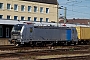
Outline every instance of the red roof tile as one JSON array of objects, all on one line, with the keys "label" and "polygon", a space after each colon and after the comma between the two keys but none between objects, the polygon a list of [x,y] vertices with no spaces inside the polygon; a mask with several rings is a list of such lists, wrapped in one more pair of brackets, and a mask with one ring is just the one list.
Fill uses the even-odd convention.
[{"label": "red roof tile", "polygon": [[[67,23],[74,24],[86,24],[86,25],[90,23],[90,19],[67,19]],[[64,23],[64,19],[63,19],[58,22],[60,23]]]}]

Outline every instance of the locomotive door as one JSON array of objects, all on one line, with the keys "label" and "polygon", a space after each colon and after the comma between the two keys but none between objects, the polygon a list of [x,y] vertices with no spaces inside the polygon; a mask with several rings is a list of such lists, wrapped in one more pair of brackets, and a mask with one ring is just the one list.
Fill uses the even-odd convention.
[{"label": "locomotive door", "polygon": [[6,31],[6,37],[9,37],[9,28],[7,26]]},{"label": "locomotive door", "polygon": [[66,38],[69,42],[71,39],[71,29],[67,29],[66,34]]}]

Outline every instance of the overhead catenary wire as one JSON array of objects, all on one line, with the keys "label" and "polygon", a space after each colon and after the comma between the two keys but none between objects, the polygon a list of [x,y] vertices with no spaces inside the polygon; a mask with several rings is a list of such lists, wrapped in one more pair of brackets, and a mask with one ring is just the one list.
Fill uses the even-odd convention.
[{"label": "overhead catenary wire", "polygon": [[[86,11],[82,11],[82,12],[80,11],[84,9],[83,8],[87,10],[88,10],[89,7],[90,9],[90,6],[86,4],[82,5],[78,5],[81,4],[84,2],[88,2],[88,0],[78,0],[80,1],[76,0],[68,0],[70,1],[60,5],[62,6],[63,5],[67,6],[67,11],[71,11],[72,13],[72,15],[74,15],[78,13],[82,15],[88,15],[89,17],[90,13]],[[71,6],[71,9],[68,9],[68,6]],[[75,10],[77,9],[78,6],[78,9],[81,9],[79,10]],[[76,9],[75,8],[76,6]],[[73,12],[74,12],[74,13],[73,14]]]}]

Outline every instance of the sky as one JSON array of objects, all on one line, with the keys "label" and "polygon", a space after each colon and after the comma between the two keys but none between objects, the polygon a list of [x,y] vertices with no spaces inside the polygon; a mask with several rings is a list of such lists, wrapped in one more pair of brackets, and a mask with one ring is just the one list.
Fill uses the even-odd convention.
[{"label": "sky", "polygon": [[[66,16],[66,18],[69,19],[70,17],[70,19],[74,18],[79,19],[77,18],[82,19],[90,19],[90,0],[58,0],[59,6],[59,7],[64,6],[62,8],[66,7],[67,8],[66,13],[67,11]],[[66,15],[64,13],[64,9],[59,9],[59,14],[58,12],[59,17]],[[62,15],[61,16],[61,14],[62,14]]]}]

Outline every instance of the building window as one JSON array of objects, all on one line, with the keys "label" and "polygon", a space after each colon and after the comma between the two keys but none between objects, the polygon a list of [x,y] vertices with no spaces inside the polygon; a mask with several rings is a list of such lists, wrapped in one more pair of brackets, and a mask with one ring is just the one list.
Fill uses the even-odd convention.
[{"label": "building window", "polygon": [[43,18],[40,18],[40,22],[44,21],[43,20]]},{"label": "building window", "polygon": [[0,9],[3,9],[3,3],[0,3]]},{"label": "building window", "polygon": [[10,19],[10,15],[7,15],[7,19]]},{"label": "building window", "polygon": [[37,21],[37,17],[34,17],[34,21]]},{"label": "building window", "polygon": [[0,27],[0,36],[1,38],[3,34],[2,31],[3,33],[2,26],[0,26]]},{"label": "building window", "polygon": [[21,16],[21,20],[24,20],[24,18],[25,17]]},{"label": "building window", "polygon": [[2,19],[3,15],[0,15],[0,19]]},{"label": "building window", "polygon": [[21,5],[21,11],[25,11],[25,6],[23,5]]},{"label": "building window", "polygon": [[49,13],[49,8],[46,8],[46,13]]},{"label": "building window", "polygon": [[49,18],[46,18],[46,22],[49,22]]},{"label": "building window", "polygon": [[31,12],[31,6],[28,6],[28,12]]},{"label": "building window", "polygon": [[40,13],[43,13],[43,7],[40,7]]},{"label": "building window", "polygon": [[34,6],[34,12],[37,12],[37,8],[38,7]]},{"label": "building window", "polygon": [[14,10],[17,11],[18,11],[18,5],[16,4],[14,4]]},{"label": "building window", "polygon": [[31,17],[28,17],[28,21],[32,20],[31,19]]},{"label": "building window", "polygon": [[18,20],[18,16],[14,16],[14,20]]},{"label": "building window", "polygon": [[7,9],[10,10],[11,8],[11,4],[7,4]]}]

